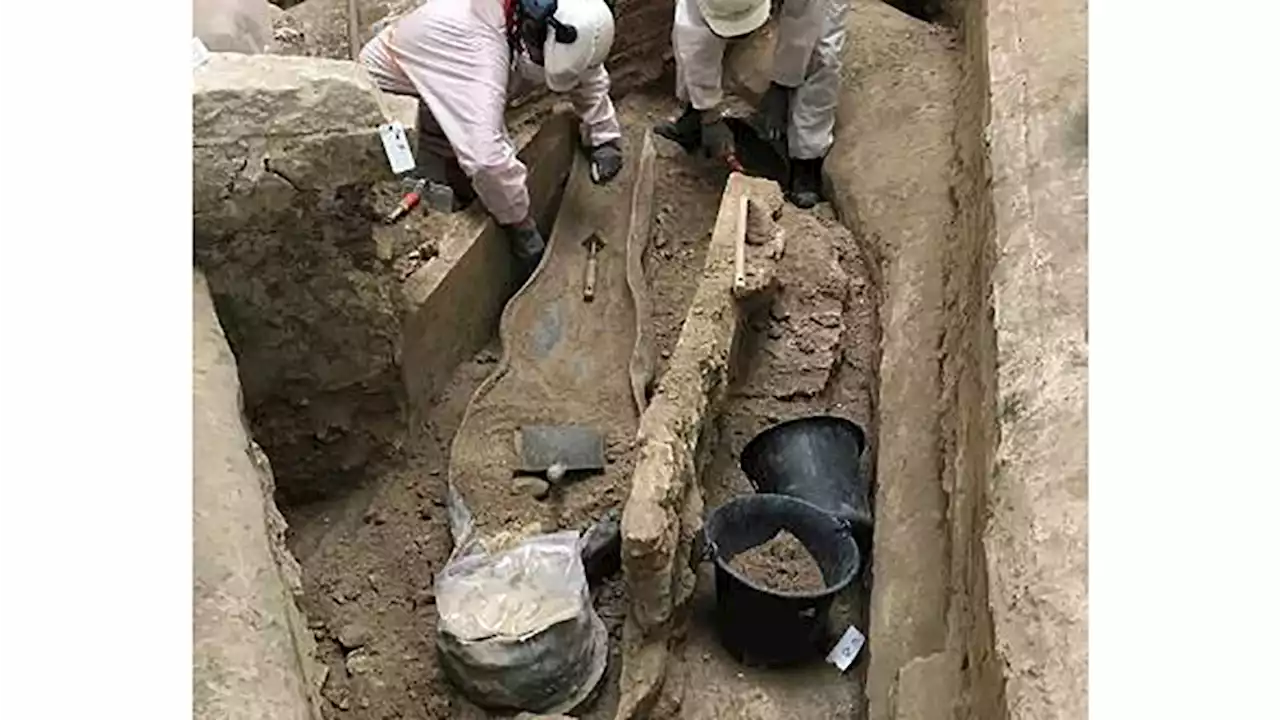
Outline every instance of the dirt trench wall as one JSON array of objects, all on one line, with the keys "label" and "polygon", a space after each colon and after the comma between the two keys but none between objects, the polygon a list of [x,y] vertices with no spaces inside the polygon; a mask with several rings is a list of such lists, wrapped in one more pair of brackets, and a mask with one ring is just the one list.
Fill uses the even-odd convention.
[{"label": "dirt trench wall", "polygon": [[[1077,718],[1085,713],[1085,529],[1085,180],[1086,132],[1084,2],[1057,0],[1049,5],[1018,0],[950,3],[947,16],[961,20],[957,31],[923,23],[874,0],[856,0],[851,13],[836,141],[825,168],[829,196],[880,270],[882,342],[879,444],[867,695],[871,720],[942,718]],[[752,100],[766,77],[771,42],[763,35],[736,50],[726,77],[740,95]]]},{"label": "dirt trench wall", "polygon": [[[990,181],[991,223],[987,233],[980,214],[960,237],[973,244],[988,243],[983,255],[990,264],[990,304],[986,321],[975,320],[979,347],[994,348],[994,358],[984,359],[987,384],[987,407],[994,411],[994,432],[985,439],[991,453],[972,469],[973,482],[986,478],[985,525],[976,521],[985,555],[995,659],[1004,677],[1005,706],[1014,720],[1073,720],[1087,716],[1087,64],[1087,3],[1083,0],[990,0],[963,5],[968,70],[987,82],[990,102],[985,128],[990,164],[990,176],[970,175],[970,183]],[[977,145],[976,128],[968,128],[967,147]],[[991,427],[989,419],[970,415],[969,421]],[[964,414],[968,400],[961,395],[955,406]],[[971,443],[981,435],[972,431],[960,436]]]},{"label": "dirt trench wall", "polygon": [[[413,127],[416,101],[381,94],[361,68],[351,62],[310,58],[219,54],[195,72],[193,96],[194,251],[196,265],[206,272],[220,316],[239,361],[247,409],[255,434],[275,463],[281,500],[291,504],[320,498],[350,484],[367,464],[397,451],[417,410],[429,403],[455,365],[486,342],[511,286],[510,260],[503,235],[478,203],[464,213],[445,215],[416,212],[394,227],[383,226],[379,218],[399,199],[400,185],[392,179],[375,127],[391,118]],[[535,215],[545,220],[557,200],[573,150],[571,121],[557,114],[538,129],[514,137],[530,167],[530,189]]]},{"label": "dirt trench wall", "polygon": [[196,720],[319,720],[318,693],[321,678],[313,661],[314,641],[294,601],[301,592],[300,569],[284,544],[285,524],[273,500],[273,477],[266,456],[247,433],[236,363],[217,319],[205,277],[196,271],[193,286],[193,576],[193,713]]}]

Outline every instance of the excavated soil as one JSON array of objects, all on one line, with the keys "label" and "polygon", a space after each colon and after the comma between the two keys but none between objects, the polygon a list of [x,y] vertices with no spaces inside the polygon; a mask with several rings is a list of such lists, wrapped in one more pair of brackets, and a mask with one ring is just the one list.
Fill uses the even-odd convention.
[{"label": "excavated soil", "polygon": [[790,532],[783,530],[765,543],[746,550],[733,557],[729,564],[738,573],[760,586],[771,590],[795,593],[816,593],[826,588],[820,566],[803,544]]}]

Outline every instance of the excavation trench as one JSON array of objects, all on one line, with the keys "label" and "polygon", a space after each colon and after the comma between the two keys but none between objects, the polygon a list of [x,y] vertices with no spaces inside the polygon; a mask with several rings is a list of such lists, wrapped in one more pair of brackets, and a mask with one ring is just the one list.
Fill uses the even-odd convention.
[{"label": "excavation trench", "polygon": [[[831,204],[804,213],[782,203],[776,184],[740,178],[656,140],[651,225],[642,253],[652,378],[643,410],[611,445],[607,481],[586,481],[566,496],[540,499],[497,482],[472,490],[487,524],[582,530],[607,510],[624,511],[622,572],[592,585],[591,600],[610,633],[605,679],[573,716],[595,720],[642,718],[872,718],[1006,717],[1003,682],[995,649],[980,521],[986,505],[983,470],[991,452],[993,344],[987,301],[992,261],[981,135],[986,101],[984,7],[954,3],[945,9],[966,24],[962,33],[913,19],[877,1],[854,1],[836,143],[825,167]],[[293,595],[305,619],[299,651],[320,661],[306,673],[317,712],[327,718],[432,720],[505,717],[474,706],[447,681],[437,659],[434,579],[452,550],[445,493],[464,421],[510,350],[499,341],[499,318],[515,290],[504,239],[478,208],[455,216],[414,214],[392,229],[377,223],[401,188],[359,176],[340,183],[313,181],[378,157],[377,140],[350,128],[323,128],[284,147],[219,131],[202,145],[198,121],[197,162],[230,170],[234,181],[197,185],[196,255],[236,360],[252,437],[265,450],[302,578]],[[773,423],[814,414],[842,416],[862,426],[869,440],[861,471],[872,480],[876,524],[870,564],[831,611],[831,639],[851,623],[868,635],[868,651],[844,674],[820,660],[789,670],[752,667],[730,658],[714,635],[712,567],[695,550],[704,516],[731,498],[753,492],[738,465],[745,443]],[[535,110],[516,125],[544,235],[554,232],[576,144],[570,117]],[[732,207],[743,194],[770,209],[779,237],[749,250],[750,289],[743,297],[732,292]],[[766,86],[771,35],[733,49],[725,80],[744,101]],[[667,78],[618,100],[623,126],[642,129],[679,112]],[[326,68],[319,79],[358,85],[340,66]],[[573,272],[557,278],[568,301],[580,292]],[[463,444],[478,457],[490,440],[482,432]],[[749,164],[774,177],[780,172],[768,159]],[[367,128],[380,120],[360,117],[350,126]]]},{"label": "excavation trench", "polygon": [[[273,463],[279,502],[289,525],[288,545],[303,569],[299,603],[322,668],[318,683],[321,713],[333,717],[467,718],[502,717],[472,705],[446,680],[436,657],[433,579],[452,549],[446,510],[446,488],[455,438],[475,394],[504,362],[496,312],[514,292],[496,244],[481,225],[412,216],[405,227],[389,231],[370,222],[394,195],[394,184],[341,188],[319,236],[349,249],[393,237],[391,257],[368,273],[396,277],[402,297],[422,300],[390,315],[398,322],[400,365],[390,364],[372,378],[335,391],[288,364],[308,348],[289,348],[297,355],[260,362],[268,353],[251,345],[271,336],[277,349],[293,338],[271,314],[294,300],[256,294],[232,278],[248,252],[244,236],[223,245],[211,234],[198,245],[220,314],[239,361],[252,428]],[[743,442],[772,422],[812,412],[835,412],[872,428],[866,397],[873,386],[869,362],[846,359],[845,344],[868,351],[874,320],[866,311],[871,286],[850,236],[827,211],[813,219],[787,207],[784,220],[789,242],[770,299],[744,315],[725,404],[708,405],[699,479],[711,504],[748,491],[735,464]],[[725,278],[707,262],[725,185],[725,171],[659,139],[655,144],[653,196],[642,265],[649,308],[645,331],[658,395],[679,342],[696,295]],[[705,616],[711,586],[704,576],[698,581],[688,639],[670,646],[673,661],[661,691],[690,717],[709,718],[785,706],[800,697],[823,717],[857,717],[860,696],[856,679],[827,666],[777,673],[749,670],[721,654]],[[624,627],[631,604],[622,572],[592,587],[593,604],[610,632],[610,656],[606,677],[575,717],[614,718],[623,695]],[[609,509],[622,511],[630,496],[637,441],[624,437],[610,456],[622,482],[581,483],[571,512],[551,513],[543,529],[582,529]],[[568,173],[569,122],[559,115],[527,142],[538,203],[551,235]],[[662,89],[633,93],[619,103],[624,125],[643,128],[679,109]],[[541,504],[513,489],[482,500],[481,512],[499,523],[516,509]],[[256,233],[283,248],[306,239],[289,217]],[[280,374],[297,373],[296,383],[268,392],[252,378],[283,365]],[[283,284],[293,271],[257,257],[260,281]],[[858,592],[850,593],[836,615],[840,622],[862,618]],[[432,233],[445,238],[427,252],[399,235]],[[333,449],[367,429],[358,459]],[[309,437],[298,429],[317,416],[331,421]],[[565,277],[565,297],[576,298],[578,278]],[[309,196],[294,199],[298,209],[324,200]],[[397,325],[375,312],[390,336]],[[297,259],[301,251],[282,250],[280,258]],[[338,323],[359,324],[359,314]]]}]

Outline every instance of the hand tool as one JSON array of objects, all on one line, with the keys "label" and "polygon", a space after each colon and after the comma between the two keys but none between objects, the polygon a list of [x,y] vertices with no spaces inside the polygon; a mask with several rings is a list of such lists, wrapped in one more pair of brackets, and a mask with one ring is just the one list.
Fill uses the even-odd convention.
[{"label": "hand tool", "polygon": [[734,290],[741,290],[745,288],[745,251],[748,215],[749,209],[749,197],[744,193],[739,199],[738,217],[734,235],[735,268],[734,283]]},{"label": "hand tool", "polygon": [[522,427],[516,435],[517,451],[520,466],[515,470],[522,475],[545,475],[554,484],[562,480],[565,474],[572,471],[601,471],[605,468],[604,435],[599,429],[589,427],[569,425],[531,425]]},{"label": "hand tool", "polygon": [[427,185],[427,180],[421,179],[416,181],[411,191],[407,193],[392,211],[386,216],[385,221],[388,224],[393,224],[401,219],[417,206],[422,198],[422,194]]},{"label": "hand tool", "polygon": [[587,302],[592,302],[594,298],[597,276],[598,252],[606,243],[597,233],[593,233],[584,240],[583,244],[587,251],[583,292],[583,299]]}]

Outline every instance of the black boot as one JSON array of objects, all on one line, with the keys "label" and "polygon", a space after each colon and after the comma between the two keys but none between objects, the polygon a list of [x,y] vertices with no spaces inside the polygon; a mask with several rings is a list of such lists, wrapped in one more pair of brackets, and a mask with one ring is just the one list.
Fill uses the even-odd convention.
[{"label": "black boot", "polygon": [[822,180],[821,173],[823,158],[804,159],[790,158],[790,170],[786,195],[787,200],[799,208],[810,209],[822,200]]},{"label": "black boot", "polygon": [[687,104],[681,116],[673,121],[665,121],[654,126],[653,130],[655,134],[677,143],[687,152],[691,153],[697,150],[701,144],[701,113],[693,108],[691,104]]}]

